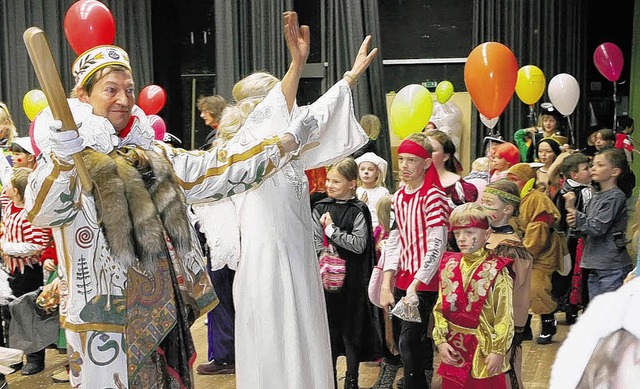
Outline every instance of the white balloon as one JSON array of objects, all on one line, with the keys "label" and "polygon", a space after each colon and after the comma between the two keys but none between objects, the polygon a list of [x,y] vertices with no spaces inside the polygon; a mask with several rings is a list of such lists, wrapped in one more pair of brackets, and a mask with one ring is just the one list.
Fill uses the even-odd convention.
[{"label": "white balloon", "polygon": [[480,112],[480,117],[481,121],[484,125],[490,129],[492,129],[495,127],[499,120],[499,116],[494,118],[488,118],[481,113]]},{"label": "white balloon", "polygon": [[579,100],[580,94],[580,88],[576,79],[569,74],[562,73],[553,77],[550,81],[548,87],[548,95],[551,102],[558,111],[565,116],[571,115],[575,109]]},{"label": "white balloon", "polygon": [[458,106],[451,100],[444,104],[434,101],[432,115],[430,120],[436,125],[438,130],[444,132],[451,137],[460,137],[463,131],[463,126],[462,122],[463,116],[462,112]]}]

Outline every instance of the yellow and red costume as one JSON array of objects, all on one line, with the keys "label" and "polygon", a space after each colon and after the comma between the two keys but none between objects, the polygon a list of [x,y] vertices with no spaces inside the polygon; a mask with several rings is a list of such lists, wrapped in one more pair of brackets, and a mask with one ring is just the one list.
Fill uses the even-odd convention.
[{"label": "yellow and red costume", "polygon": [[437,372],[443,377],[443,388],[494,388],[505,385],[504,372],[510,369],[508,359],[504,358],[500,374],[493,376],[489,375],[485,358],[492,353],[506,355],[514,334],[512,292],[513,282],[506,267],[511,263],[511,259],[494,255],[484,248],[473,253],[467,254],[446,252],[441,263],[439,296],[433,311],[435,323],[433,337],[436,346],[446,342],[454,348],[460,356],[459,365],[455,366],[442,363]]}]

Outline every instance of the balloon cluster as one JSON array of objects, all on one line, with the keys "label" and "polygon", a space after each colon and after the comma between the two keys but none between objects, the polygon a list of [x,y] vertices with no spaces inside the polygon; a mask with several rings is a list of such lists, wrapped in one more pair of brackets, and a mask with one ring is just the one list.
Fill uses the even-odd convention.
[{"label": "balloon cluster", "polygon": [[[485,42],[473,49],[467,59],[464,70],[464,81],[471,98],[480,114],[481,121],[489,128],[493,128],[515,92],[521,101],[532,108],[545,93],[546,79],[542,70],[534,65],[526,65],[518,69],[517,61],[512,51],[503,44],[496,42]],[[421,131],[430,120],[433,106],[429,92],[419,85],[408,85],[400,90],[392,102],[390,109],[390,126],[399,137],[403,138],[412,133]],[[554,76],[549,82],[547,92],[551,102],[562,115],[569,116],[574,112],[580,97],[580,88],[576,79],[570,74],[562,73]],[[598,71],[608,80],[614,83],[614,100],[616,83],[620,77],[624,63],[622,51],[617,45],[607,42],[597,47],[594,53],[593,60]],[[439,104],[445,104],[453,94],[453,85],[448,81],[442,81],[436,88],[436,96]]]}]

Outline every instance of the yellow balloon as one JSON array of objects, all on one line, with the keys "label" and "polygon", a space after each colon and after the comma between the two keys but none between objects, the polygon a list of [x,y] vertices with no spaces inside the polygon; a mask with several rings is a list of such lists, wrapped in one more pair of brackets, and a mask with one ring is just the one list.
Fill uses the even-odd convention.
[{"label": "yellow balloon", "polygon": [[535,104],[542,96],[544,92],[546,83],[545,76],[541,69],[533,65],[526,65],[518,70],[516,86],[515,89],[516,93],[522,102],[529,105]]},{"label": "yellow balloon", "polygon": [[48,104],[45,94],[41,90],[35,89],[27,92],[23,99],[23,108],[26,115],[30,121],[33,121],[37,114],[41,112],[45,108],[49,105]]},{"label": "yellow balloon", "polygon": [[444,104],[450,99],[454,92],[454,87],[452,83],[448,81],[441,81],[436,87],[436,92],[435,90],[437,100],[440,104]]},{"label": "yellow balloon", "polygon": [[420,132],[430,120],[433,107],[433,102],[430,91],[420,85],[412,84],[404,87],[398,92],[391,104],[390,109],[390,124],[391,128],[399,138],[403,139],[412,133]]}]

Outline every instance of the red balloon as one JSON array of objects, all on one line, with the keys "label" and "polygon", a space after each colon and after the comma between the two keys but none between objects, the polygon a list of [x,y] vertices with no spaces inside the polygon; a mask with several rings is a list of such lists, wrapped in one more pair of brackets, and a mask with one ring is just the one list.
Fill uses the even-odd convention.
[{"label": "red balloon", "polygon": [[65,16],[64,23],[65,34],[70,45],[76,54],[80,55],[87,50],[100,45],[109,45],[113,44],[115,37],[115,22],[113,16],[108,8],[100,2],[95,0],[80,0],[73,4],[68,10]]},{"label": "red balloon", "polygon": [[148,115],[153,115],[158,113],[164,106],[166,102],[166,94],[162,87],[155,85],[148,85],[141,90],[139,94],[137,103],[140,108]]},{"label": "red balloon", "polygon": [[155,135],[153,139],[163,141],[166,131],[166,124],[162,118],[154,114],[152,114],[147,116],[149,123],[154,130]]},{"label": "red balloon", "polygon": [[598,46],[594,52],[593,59],[595,65],[599,72],[608,80],[615,83],[619,78],[624,64],[624,58],[621,49],[613,43],[607,42]]},{"label": "red balloon", "polygon": [[464,78],[466,86],[475,105],[479,112],[489,119],[494,119],[502,113],[514,93],[517,79],[518,66],[515,56],[507,46],[496,42],[486,42],[478,46],[470,53],[464,68]]}]

